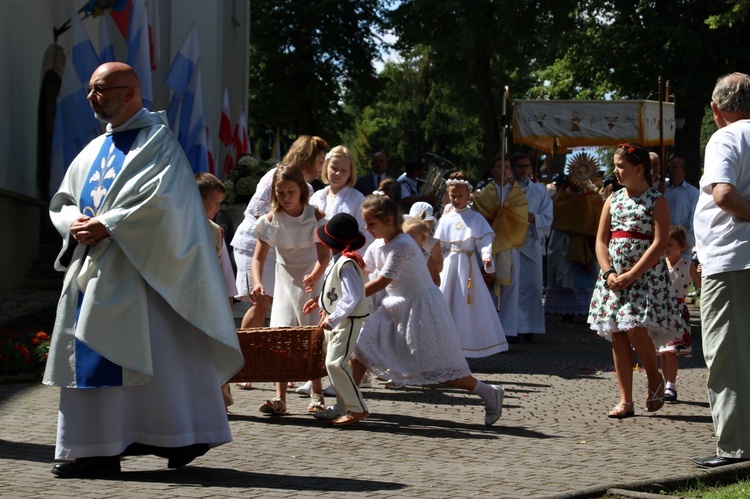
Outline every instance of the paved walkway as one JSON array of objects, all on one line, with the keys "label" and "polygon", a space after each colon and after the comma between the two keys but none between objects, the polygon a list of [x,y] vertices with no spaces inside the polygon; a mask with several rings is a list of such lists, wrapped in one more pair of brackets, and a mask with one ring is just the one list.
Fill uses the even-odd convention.
[{"label": "paved walkway", "polygon": [[124,459],[123,472],[116,480],[58,480],[48,473],[53,463],[58,390],[36,384],[0,384],[0,495],[11,497],[376,497],[544,497],[549,496],[590,497],[591,488],[648,480],[659,483],[675,476],[701,474],[689,459],[713,454],[715,446],[705,388],[706,371],[701,352],[699,327],[694,325],[695,357],[681,361],[678,383],[679,401],[652,415],[645,411],[646,373],[635,372],[636,417],[619,421],[606,418],[606,411],[617,402],[617,386],[612,367],[610,344],[600,339],[581,322],[565,322],[548,317],[548,335],[535,337],[535,342],[514,344],[509,352],[471,362],[474,372],[484,381],[502,384],[506,390],[503,416],[494,427],[483,427],[483,410],[478,397],[443,387],[413,388],[392,392],[379,383],[364,392],[373,415],[358,426],[336,429],[305,414],[307,400],[293,393],[289,397],[290,416],[268,419],[257,412],[258,405],[272,394],[270,383],[249,391],[233,390],[236,400],[230,420],[235,441],[211,451],[182,470],[167,470],[165,460],[149,457]]}]

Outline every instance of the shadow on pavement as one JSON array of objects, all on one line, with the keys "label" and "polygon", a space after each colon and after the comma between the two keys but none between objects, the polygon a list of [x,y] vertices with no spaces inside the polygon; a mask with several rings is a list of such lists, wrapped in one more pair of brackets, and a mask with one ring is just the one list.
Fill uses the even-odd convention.
[{"label": "shadow on pavement", "polygon": [[55,452],[55,445],[49,445],[20,442],[16,442],[0,439],[0,459],[19,460],[46,463],[52,463]]},{"label": "shadow on pavement", "polygon": [[678,415],[658,414],[651,417],[655,417],[667,420],[688,422],[690,423],[709,424],[713,423],[711,415]]},{"label": "shadow on pavement", "polygon": [[[391,433],[407,436],[430,438],[442,438],[488,440],[494,440],[504,435],[540,439],[556,438],[555,436],[529,430],[522,427],[505,427],[498,424],[488,427],[482,423],[470,424],[459,424],[454,421],[429,418],[416,417],[397,414],[383,414],[379,413],[370,416],[364,421],[352,426],[336,428],[331,426],[329,422],[307,417],[286,416],[278,417],[253,416],[233,414],[229,416],[230,421],[242,421],[252,423],[286,426],[318,426],[322,428],[351,432]],[[484,411],[476,411],[472,416],[483,420]]]},{"label": "shadow on pavement", "polygon": [[336,477],[328,477],[282,474],[257,473],[225,468],[208,468],[190,466],[177,470],[162,470],[129,472],[125,471],[118,475],[115,480],[125,482],[141,482],[164,483],[179,485],[191,485],[203,487],[279,489],[301,492],[307,491],[330,492],[362,492],[393,491],[400,490],[406,487],[404,484],[372,480],[364,480]]}]

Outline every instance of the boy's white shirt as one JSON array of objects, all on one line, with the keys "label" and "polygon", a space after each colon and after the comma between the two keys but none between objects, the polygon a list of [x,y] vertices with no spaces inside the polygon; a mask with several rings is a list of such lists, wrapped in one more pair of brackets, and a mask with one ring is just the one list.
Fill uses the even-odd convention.
[{"label": "boy's white shirt", "polygon": [[[336,309],[327,317],[326,322],[330,328],[334,328],[342,321],[351,315],[362,298],[361,290],[360,275],[355,267],[356,263],[354,261],[352,265],[345,265],[341,268],[340,275],[342,285],[341,298],[336,301]],[[341,253],[337,253],[330,261],[324,275],[324,281],[342,255]],[[323,296],[319,297],[319,304],[322,309],[323,303]]]}]

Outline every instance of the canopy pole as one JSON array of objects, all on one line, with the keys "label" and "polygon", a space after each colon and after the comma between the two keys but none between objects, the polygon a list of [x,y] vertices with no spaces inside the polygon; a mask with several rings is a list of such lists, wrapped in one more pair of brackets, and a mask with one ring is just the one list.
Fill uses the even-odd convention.
[{"label": "canopy pole", "polygon": [[500,194],[500,199],[501,207],[504,202],[504,185],[503,181],[505,177],[505,158],[508,151],[507,142],[507,130],[508,126],[507,121],[507,104],[509,96],[509,86],[505,84],[502,100],[501,134],[501,157],[502,171],[499,185],[501,185]]},{"label": "canopy pole", "polygon": [[661,74],[658,78],[658,92],[659,110],[658,114],[659,126],[659,147],[660,165],[661,165],[658,178],[658,182],[661,183],[663,176],[663,172],[666,166],[665,153],[665,147],[663,137],[663,101],[664,97],[663,92],[662,78]]}]

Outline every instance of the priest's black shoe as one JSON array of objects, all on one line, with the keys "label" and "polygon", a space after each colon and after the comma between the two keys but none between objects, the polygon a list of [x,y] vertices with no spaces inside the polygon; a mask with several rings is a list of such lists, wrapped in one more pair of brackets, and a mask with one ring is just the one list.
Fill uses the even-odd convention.
[{"label": "priest's black shoe", "polygon": [[176,469],[184,467],[195,459],[207,453],[209,449],[208,444],[194,444],[187,446],[178,448],[170,449],[170,454],[168,457],[168,468],[172,469]]},{"label": "priest's black shoe", "polygon": [[748,459],[742,458],[732,458],[717,456],[712,456],[705,458],[694,458],[693,461],[696,465],[702,468],[712,468],[735,464],[748,461]]},{"label": "priest's black shoe", "polygon": [[59,478],[87,478],[118,474],[121,470],[120,465],[120,456],[105,456],[103,457],[97,457],[79,458],[72,461],[56,464],[50,472]]}]

